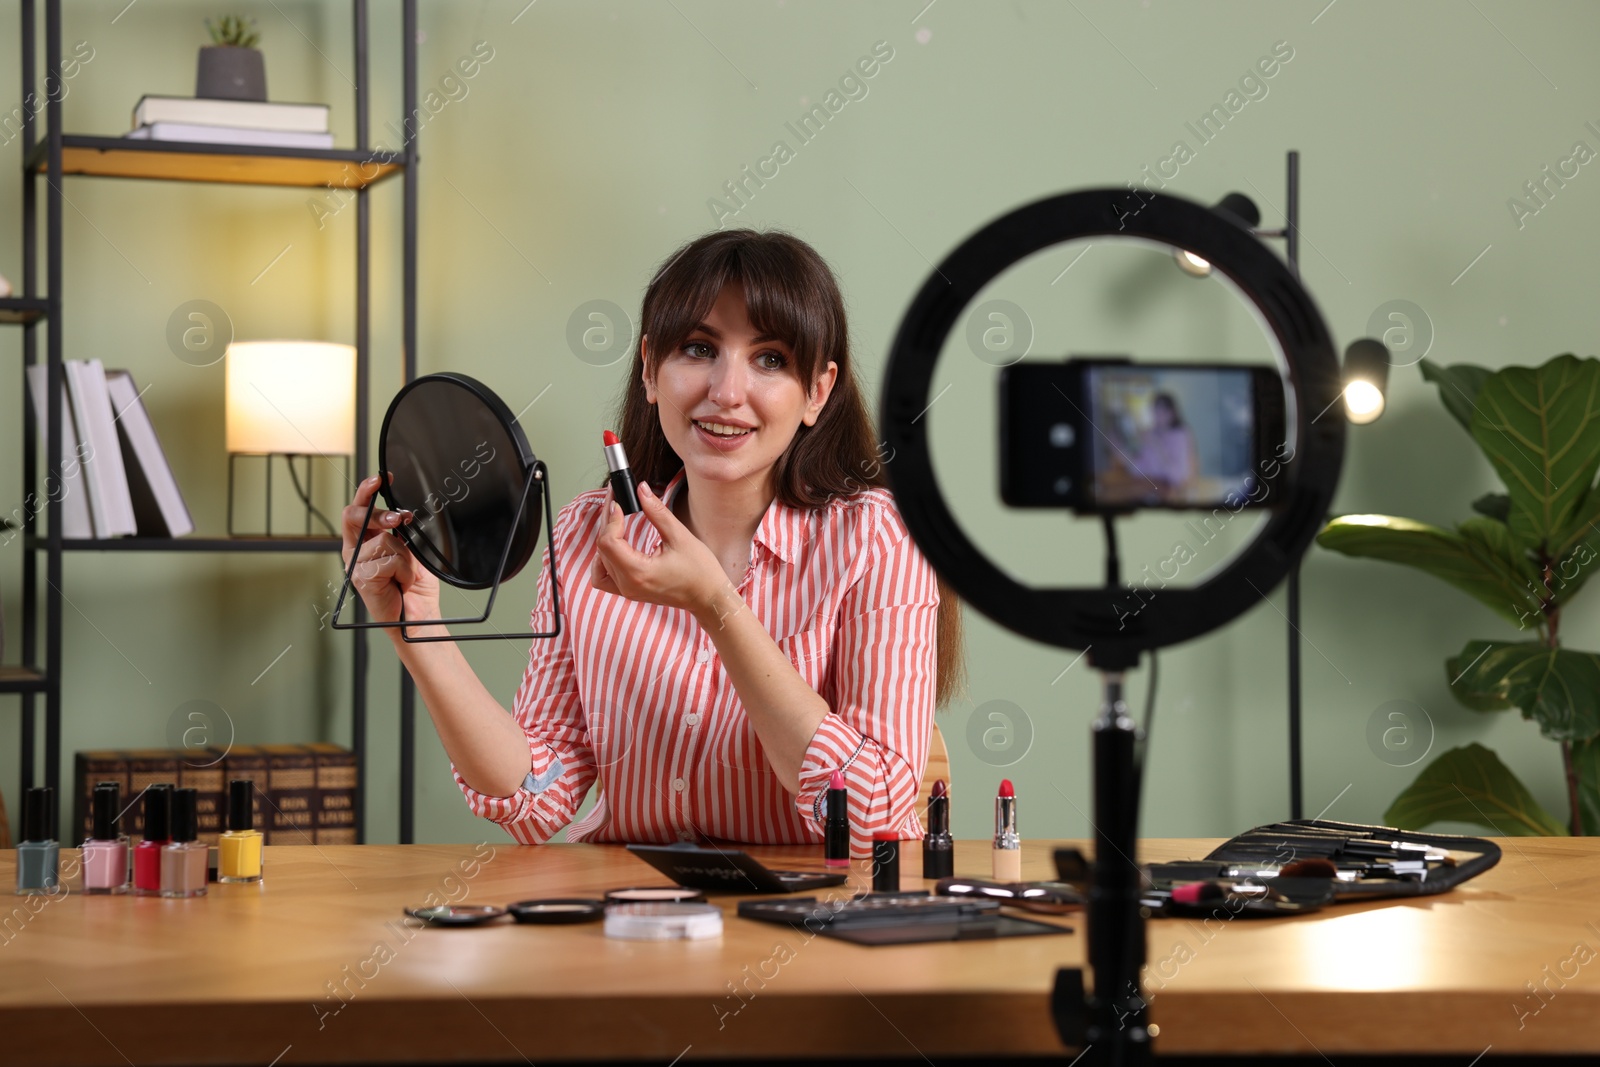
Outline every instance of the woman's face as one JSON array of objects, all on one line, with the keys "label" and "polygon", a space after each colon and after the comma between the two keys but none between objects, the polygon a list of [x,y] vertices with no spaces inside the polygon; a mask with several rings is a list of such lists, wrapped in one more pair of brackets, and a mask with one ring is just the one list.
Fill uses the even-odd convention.
[{"label": "woman's face", "polygon": [[729,483],[753,477],[764,479],[802,424],[813,425],[828,398],[838,370],[831,360],[809,391],[801,385],[789,344],[760,336],[749,320],[742,285],[731,283],[724,287],[711,309],[676,352],[662,353],[653,378],[648,359],[643,377],[648,401],[656,405],[667,441],[684,463],[689,477]]},{"label": "woman's face", "polygon": [[1154,422],[1157,429],[1165,430],[1173,428],[1175,424],[1175,413],[1171,404],[1164,398],[1157,398],[1152,405]]}]

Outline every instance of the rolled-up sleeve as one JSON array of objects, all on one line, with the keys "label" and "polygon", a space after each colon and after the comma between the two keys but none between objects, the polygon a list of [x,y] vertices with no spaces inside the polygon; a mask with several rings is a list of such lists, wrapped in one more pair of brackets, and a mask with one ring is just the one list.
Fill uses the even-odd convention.
[{"label": "rolled-up sleeve", "polygon": [[[568,623],[571,617],[565,610],[561,635],[532,641],[529,662],[516,695],[514,713],[527,741],[529,771],[518,791],[507,797],[490,796],[470,788],[452,764],[452,774],[473,812],[502,826],[518,843],[542,844],[572,820],[597,775],[578,686]],[[533,629],[544,632],[554,628],[548,548],[538,581],[537,606],[531,617]],[[557,544],[563,575],[570,574],[573,558],[565,544]],[[572,524],[565,513],[557,524],[558,531]],[[563,607],[567,604],[563,579]]]},{"label": "rolled-up sleeve", "polygon": [[878,509],[857,579],[841,600],[833,642],[831,712],[815,731],[802,760],[795,803],[802,819],[820,830],[831,772],[842,767],[848,788],[853,851],[870,854],[872,833],[891,830],[904,838],[922,836],[915,808],[927,755],[935,704],[937,658],[936,635],[939,594],[934,571],[917,549],[891,505]]}]

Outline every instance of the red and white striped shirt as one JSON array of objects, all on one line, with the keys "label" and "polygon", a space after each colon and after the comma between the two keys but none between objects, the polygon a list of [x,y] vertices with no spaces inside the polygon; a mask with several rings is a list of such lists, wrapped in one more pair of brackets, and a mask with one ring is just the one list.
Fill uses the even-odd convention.
[{"label": "red and white striped shirt", "polygon": [[[821,842],[823,801],[832,770],[843,767],[848,786],[854,851],[867,853],[874,830],[895,830],[903,839],[923,836],[915,805],[927,757],[934,712],[938,591],[933,570],[913,544],[887,490],[869,488],[811,511],[772,502],[755,531],[750,567],[737,592],[800,673],[832,709],[808,744],[800,769],[798,795],[782,788],[711,640],[689,611],[632,601],[591,587],[589,577],[607,498],[603,489],[582,494],[561,510],[555,529],[563,622],[559,638],[535,640],[513,710],[528,740],[530,773],[515,795],[500,798],[476,792],[454,774],[474,813],[497,822],[521,843],[542,843],[570,822],[598,776],[604,791],[592,811],[570,827],[567,840],[606,842],[728,841],[762,845]],[[624,518],[627,540],[647,555],[660,547],[660,535],[641,513]],[[553,623],[547,549],[532,624],[547,631]],[[660,495],[669,502],[685,476],[680,472]]]}]

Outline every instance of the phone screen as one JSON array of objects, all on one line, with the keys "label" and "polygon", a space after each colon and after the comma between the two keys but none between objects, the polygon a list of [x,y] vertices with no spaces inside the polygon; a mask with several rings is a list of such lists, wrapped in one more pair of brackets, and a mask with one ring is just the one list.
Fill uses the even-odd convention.
[{"label": "phone screen", "polygon": [[1196,509],[1227,505],[1268,506],[1274,502],[1274,486],[1261,480],[1264,457],[1272,454],[1284,436],[1284,398],[1279,376],[1273,368],[1234,364],[1142,364],[1116,359],[1075,360],[1059,363],[1019,363],[1001,372],[1001,496],[1009,506],[1069,508],[1089,512],[1121,512],[1147,508]]},{"label": "phone screen", "polygon": [[1252,487],[1256,440],[1253,370],[1246,367],[1163,367],[1133,365],[1091,364],[1086,366],[1092,501],[1101,508],[1144,507],[1195,507],[1222,502],[1231,494],[1248,495]]}]

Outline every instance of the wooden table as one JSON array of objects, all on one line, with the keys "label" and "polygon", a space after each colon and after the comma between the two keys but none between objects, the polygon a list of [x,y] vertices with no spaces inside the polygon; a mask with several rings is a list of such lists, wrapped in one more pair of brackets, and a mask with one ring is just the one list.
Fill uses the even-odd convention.
[{"label": "wooden table", "polygon": [[[1073,936],[867,948],[735,917],[734,898],[721,898],[728,924],[718,941],[647,943],[606,940],[599,925],[414,929],[401,922],[403,907],[434,899],[499,904],[539,896],[596,895],[605,888],[662,882],[655,872],[614,845],[268,847],[266,883],[259,887],[213,885],[207,898],[185,901],[69,894],[30,909],[26,898],[4,897],[0,933],[0,1063],[129,1064],[525,1061],[836,1056],[928,1060],[967,1054],[1062,1054],[1046,1006],[1057,967],[1083,963],[1082,919],[1063,919]],[[1358,1052],[1452,1053],[1465,1064],[1483,1051],[1600,1054],[1600,842],[1593,840],[1505,839],[1501,866],[1451,894],[1410,901],[1341,906],[1297,919],[1152,922],[1146,983],[1160,1053],[1301,1053],[1317,1059]],[[1202,857],[1213,840],[1151,840],[1142,845],[1146,860]],[[960,842],[957,872],[984,876],[990,866],[987,842]],[[774,866],[815,866],[814,849],[751,848]],[[1049,877],[1051,843],[1029,841],[1024,850],[1025,876]],[[0,885],[14,884],[14,853],[0,853]]]}]

